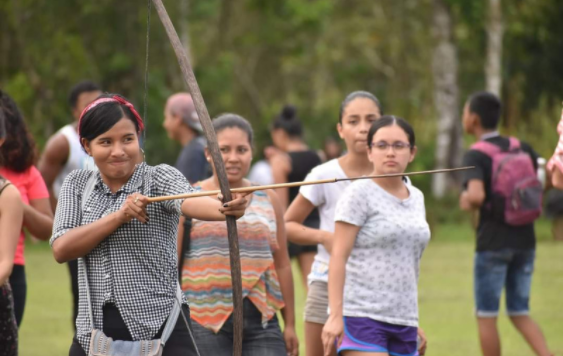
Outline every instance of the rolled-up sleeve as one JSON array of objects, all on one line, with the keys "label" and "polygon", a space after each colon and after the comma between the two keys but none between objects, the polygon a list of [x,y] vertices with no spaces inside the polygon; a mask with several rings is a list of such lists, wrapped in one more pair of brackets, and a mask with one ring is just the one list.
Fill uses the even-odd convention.
[{"label": "rolled-up sleeve", "polygon": [[[195,189],[190,184],[183,174],[177,169],[168,165],[163,164],[156,167],[156,173],[155,180],[157,187],[157,191],[163,196],[186,194],[195,192]],[[164,209],[171,213],[181,215],[181,205],[184,199],[166,200],[162,202]]]},{"label": "rolled-up sleeve", "polygon": [[52,247],[54,241],[67,232],[72,229],[80,226],[82,217],[81,204],[81,197],[79,193],[80,190],[77,187],[77,171],[72,171],[66,178],[60,190],[55,216],[52,235],[49,242]]}]

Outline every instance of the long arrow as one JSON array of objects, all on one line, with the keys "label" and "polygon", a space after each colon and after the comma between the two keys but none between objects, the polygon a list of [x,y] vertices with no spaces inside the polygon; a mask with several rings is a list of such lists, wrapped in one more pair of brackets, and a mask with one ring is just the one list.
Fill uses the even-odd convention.
[{"label": "long arrow", "polygon": [[[379,179],[383,178],[422,175],[431,174],[444,173],[474,169],[474,166],[469,166],[465,167],[424,171],[420,171],[405,173],[400,173],[365,176],[346,178],[332,178],[319,180],[284,183],[256,186],[251,186],[239,188],[234,188],[229,191],[232,193],[252,192],[262,190],[284,188],[321,184],[333,183],[341,181],[349,181],[365,179]],[[223,192],[220,190],[213,190],[209,191],[203,191],[195,193],[155,197],[148,198],[149,203],[178,199],[186,199],[205,196],[213,196]]]},{"label": "long arrow", "polygon": [[[195,108],[202,126],[213,161],[220,188],[225,201],[230,201],[232,198],[224,165],[218,146],[215,132],[204,101],[187,55],[183,47],[164,6],[161,0],[153,0],[155,7],[160,19],[164,26],[176,54],[184,79],[188,86],[194,102]],[[242,356],[243,321],[242,296],[242,285],[240,259],[236,221],[234,217],[226,216],[228,236],[233,296],[233,321],[234,325],[233,338],[233,356]]]}]

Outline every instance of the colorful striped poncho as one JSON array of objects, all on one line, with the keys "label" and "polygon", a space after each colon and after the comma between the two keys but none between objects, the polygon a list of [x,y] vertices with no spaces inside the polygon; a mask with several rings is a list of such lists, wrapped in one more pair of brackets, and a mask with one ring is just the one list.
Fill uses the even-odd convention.
[{"label": "colorful striped poncho", "polygon": [[[191,318],[203,326],[217,333],[233,311],[230,262],[226,224],[224,222],[202,221],[193,219],[190,247],[184,258],[182,277],[182,288],[190,304]],[[253,194],[244,216],[237,220],[242,276],[243,298],[249,298],[261,313],[264,326],[284,305],[277,274],[275,268],[272,254],[278,247],[276,236],[276,223],[274,210],[266,192],[258,191]]]}]

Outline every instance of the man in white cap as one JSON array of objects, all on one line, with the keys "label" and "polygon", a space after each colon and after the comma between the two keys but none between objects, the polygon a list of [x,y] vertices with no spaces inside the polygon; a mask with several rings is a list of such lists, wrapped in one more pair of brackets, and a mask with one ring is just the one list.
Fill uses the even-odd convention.
[{"label": "man in white cap", "polygon": [[202,129],[191,95],[187,93],[178,93],[169,97],[165,106],[163,126],[167,132],[169,138],[178,142],[183,146],[183,148],[176,162],[175,166],[188,180],[192,184],[207,178],[212,175],[209,164],[205,158],[204,151],[206,144],[205,138],[201,135]]}]

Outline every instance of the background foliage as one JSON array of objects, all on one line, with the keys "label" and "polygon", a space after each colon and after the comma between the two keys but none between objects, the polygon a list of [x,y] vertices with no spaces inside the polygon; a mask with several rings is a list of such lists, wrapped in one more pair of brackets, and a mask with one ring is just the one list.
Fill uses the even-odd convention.
[{"label": "background foliage", "polygon": [[[252,122],[258,134],[258,148],[267,143],[269,122],[285,102],[296,105],[307,129],[306,138],[312,147],[320,148],[325,137],[335,133],[339,104],[348,92],[359,89],[371,91],[381,98],[386,111],[406,118],[416,126],[420,154],[412,169],[431,168],[434,163],[434,153],[436,110],[434,104],[431,64],[434,41],[431,34],[432,0],[377,1],[357,0],[297,0],[275,1],[243,0],[232,1],[212,0],[200,1],[178,0],[164,3],[190,51],[198,80],[212,117],[226,111],[240,113]],[[147,9],[146,1],[8,0],[0,4],[0,58],[0,86],[14,97],[21,107],[41,147],[51,133],[71,119],[66,97],[72,85],[81,79],[90,78],[100,83],[106,91],[123,93],[139,106],[143,106]],[[543,156],[549,156],[557,139],[554,133],[563,92],[563,22],[563,3],[557,0],[515,1],[504,2],[503,83],[502,97],[505,104],[503,130],[530,142]],[[179,147],[168,140],[161,126],[163,106],[168,95],[185,89],[175,57],[157,16],[153,11],[151,22],[146,152],[150,162],[174,162]],[[458,82],[462,105],[468,94],[485,86],[486,18],[487,1],[445,0],[451,11],[459,59]],[[418,184],[427,191],[431,182],[423,179]]]}]

